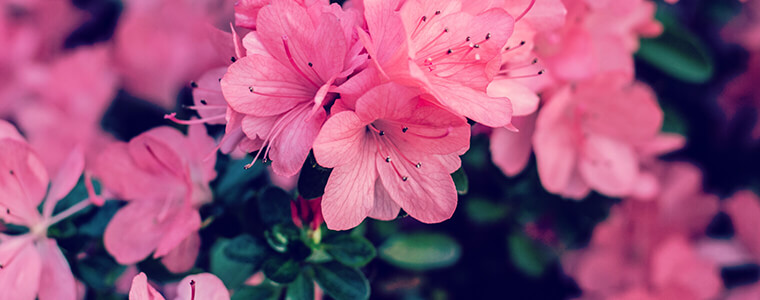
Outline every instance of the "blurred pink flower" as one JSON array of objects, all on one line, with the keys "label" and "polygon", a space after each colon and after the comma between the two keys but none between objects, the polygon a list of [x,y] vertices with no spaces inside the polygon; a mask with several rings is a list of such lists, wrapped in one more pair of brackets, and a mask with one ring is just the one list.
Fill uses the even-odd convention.
[{"label": "blurred pink flower", "polygon": [[460,157],[469,147],[470,128],[465,119],[452,114],[421,98],[418,91],[392,83],[387,83],[369,90],[356,102],[356,111],[344,110],[339,102],[333,106],[333,114],[320,132],[314,146],[314,153],[318,163],[333,170],[327,183],[322,201],[322,212],[328,228],[335,230],[345,230],[357,226],[368,216],[376,219],[387,220],[395,219],[401,207],[416,219],[426,223],[441,222],[451,217],[456,206],[457,193],[450,175],[460,167]]},{"label": "blurred pink flower", "polygon": [[[0,299],[30,299],[50,300],[57,299],[74,300],[78,299],[77,284],[66,259],[61,252],[55,240],[47,237],[48,228],[89,206],[91,202],[86,199],[53,216],[55,205],[74,188],[84,168],[84,158],[81,151],[71,152],[63,167],[51,182],[39,157],[23,140],[11,125],[0,119],[0,199],[0,218],[5,223],[20,225],[29,228],[28,233],[17,235],[0,234],[0,289],[4,290]],[[37,209],[42,205],[42,215]]]},{"label": "blurred pink flower", "polygon": [[375,0],[364,0],[364,9],[369,33],[362,31],[358,32],[383,81],[391,80],[401,84],[418,87],[435,96],[435,101],[462,115],[488,126],[499,127],[510,124],[513,109],[509,99],[502,97],[490,97],[485,91],[501,65],[501,52],[512,34],[515,19],[502,9],[477,10],[463,11],[463,1],[457,0],[438,1],[434,0],[389,1]]},{"label": "blurred pink flower", "polygon": [[568,86],[556,93],[539,113],[533,137],[533,145],[536,156],[541,183],[549,191],[569,198],[582,199],[593,189],[608,196],[617,197],[631,195],[639,176],[639,157],[636,152],[636,146],[647,143],[656,137],[663,121],[663,114],[652,91],[642,83],[628,84],[624,78],[608,75],[589,82],[584,82],[572,87]]},{"label": "blurred pink flower", "polygon": [[[257,31],[248,34],[243,41],[248,54],[230,66],[222,81],[222,90],[225,98],[234,111],[242,114],[242,130],[251,141],[263,140],[254,162],[261,156],[264,160],[271,159],[273,171],[282,176],[293,176],[300,170],[326,117],[326,112],[323,108],[330,88],[338,78],[344,78],[354,72],[356,66],[344,65],[349,48],[341,21],[335,14],[327,12],[311,16],[305,8],[290,0],[276,0],[259,11]],[[323,49],[324,41],[329,41],[330,51]]]},{"label": "blurred pink flower", "polygon": [[[728,83],[718,101],[721,107],[729,119],[734,118],[740,111],[748,109],[760,112],[760,93],[756,84],[760,78],[760,49],[759,52],[751,53],[746,72]],[[751,135],[756,139],[760,138],[760,123],[756,122]]]},{"label": "blurred pink flower", "polygon": [[697,239],[703,236],[705,228],[717,211],[718,197],[706,195],[701,191],[701,180],[680,179],[684,177],[701,179],[699,170],[687,164],[676,163],[666,165],[667,172],[660,174],[659,179],[671,179],[664,183],[664,191],[657,199],[647,202],[628,199],[613,208],[608,219],[597,227],[587,248],[565,254],[562,260],[566,272],[574,277],[584,292],[584,299],[714,299],[722,290],[722,283],[717,264],[701,255]]},{"label": "blurred pink flower", "polygon": [[212,25],[220,12],[208,8],[209,1],[169,0],[154,1],[133,0],[125,2],[125,9],[114,36],[114,56],[125,87],[133,95],[152,101],[165,108],[175,107],[175,100],[180,88],[206,71],[214,67],[224,66],[231,57],[219,57],[215,48],[226,36],[220,36],[219,30]]},{"label": "blurred pink flower", "polygon": [[109,145],[95,161],[94,172],[102,182],[104,187],[114,193],[117,198],[128,201],[127,205],[117,212],[106,228],[104,235],[104,243],[107,251],[121,264],[134,264],[146,258],[152,253],[154,258],[162,258],[162,263],[171,271],[177,273],[187,271],[194,265],[200,246],[200,238],[197,232],[201,223],[198,209],[213,199],[208,183],[216,177],[214,166],[216,157],[212,155],[215,143],[206,133],[203,125],[191,126],[187,137],[173,128],[162,127],[151,130],[136,137],[128,143],[118,142]]},{"label": "blurred pink flower", "polygon": [[[190,275],[184,278],[177,284],[177,288],[175,300],[230,300],[229,292],[219,278],[212,274],[208,273],[200,273],[198,274]],[[134,276],[129,294],[129,300],[164,300],[165,298],[153,287],[148,282],[147,276],[143,273],[139,273],[138,275]]]}]

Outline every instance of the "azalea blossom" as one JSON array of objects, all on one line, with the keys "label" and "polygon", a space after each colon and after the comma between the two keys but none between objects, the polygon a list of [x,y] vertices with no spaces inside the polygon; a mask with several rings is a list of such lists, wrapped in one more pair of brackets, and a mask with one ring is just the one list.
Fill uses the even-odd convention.
[{"label": "azalea blossom", "polygon": [[486,10],[464,11],[462,1],[456,0],[437,1],[431,0],[392,1],[368,0],[364,2],[365,15],[369,32],[358,31],[373,62],[383,81],[392,81],[406,85],[419,87],[435,97],[435,101],[462,115],[488,126],[499,127],[510,124],[513,109],[509,99],[504,97],[490,97],[485,91],[501,65],[501,54],[514,29],[514,18],[501,8],[494,8]]},{"label": "azalea blossom", "polygon": [[574,87],[567,87],[555,94],[548,103],[539,113],[533,137],[533,144],[542,185],[550,192],[576,199],[583,199],[592,189],[609,196],[626,196],[631,194],[640,175],[639,157],[636,152],[636,146],[645,144],[657,137],[663,121],[663,114],[652,91],[641,83],[627,84],[625,79],[614,76],[606,76]]},{"label": "azalea blossom", "polygon": [[194,266],[201,242],[198,233],[201,223],[199,208],[213,199],[208,183],[217,176],[214,168],[215,156],[209,156],[215,146],[213,139],[207,135],[202,125],[190,126],[188,137],[170,127],[159,127],[137,136],[128,143],[118,142],[109,145],[95,161],[94,171],[105,187],[119,199],[128,201],[127,205],[118,211],[106,228],[104,235],[104,243],[107,251],[121,264],[134,264],[146,258],[152,253],[154,258],[162,258],[162,262],[171,272],[185,272]]},{"label": "azalea blossom", "polygon": [[[77,183],[83,171],[85,163],[81,150],[72,152],[61,169],[51,181],[39,157],[23,139],[12,125],[0,119],[0,199],[0,219],[5,223],[23,226],[29,229],[27,233],[14,235],[0,233],[0,287],[3,291],[0,299],[34,299],[47,300],[57,299],[72,300],[79,299],[76,281],[64,256],[55,240],[47,237],[48,228],[90,206],[91,202],[86,199],[54,215],[56,204],[70,192]],[[90,192],[90,198],[94,198],[94,193]],[[42,212],[37,209],[41,204]]]},{"label": "azalea blossom", "polygon": [[[330,11],[311,15],[306,8],[293,1],[285,0],[276,0],[259,11],[257,31],[248,34],[243,42],[248,54],[231,65],[222,81],[222,90],[225,98],[234,111],[243,115],[242,130],[250,140],[263,140],[254,162],[260,156],[264,159],[271,159],[273,171],[284,176],[293,176],[300,170],[326,117],[326,112],[322,106],[326,104],[328,91],[338,79],[351,75],[361,62],[351,65],[344,65],[350,45],[339,17]],[[324,41],[330,41],[330,51],[324,51],[322,47]]]},{"label": "azalea blossom", "polygon": [[[229,292],[222,281],[217,277],[210,273],[201,273],[188,276],[182,279],[177,285],[176,296],[173,300],[230,300]],[[133,278],[131,287],[129,293],[129,300],[164,300],[165,298],[153,287],[148,283],[148,279],[145,273],[139,273]]]},{"label": "azalea blossom", "polygon": [[333,170],[327,183],[322,201],[322,213],[329,229],[343,230],[355,227],[367,217],[384,220],[395,219],[401,207],[414,218],[426,223],[440,222],[451,217],[456,206],[457,198],[456,188],[450,175],[460,167],[460,157],[469,147],[470,130],[466,120],[438,107],[420,96],[419,91],[388,82],[370,90],[356,102],[356,111],[343,110],[340,102],[333,106],[333,113],[318,136],[314,146],[314,153],[318,163]]}]

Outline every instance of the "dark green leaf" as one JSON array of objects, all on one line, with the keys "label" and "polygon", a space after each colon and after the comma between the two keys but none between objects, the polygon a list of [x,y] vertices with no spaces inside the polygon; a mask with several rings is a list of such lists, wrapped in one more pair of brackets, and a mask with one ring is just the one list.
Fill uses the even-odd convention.
[{"label": "dark green leaf", "polygon": [[257,286],[248,286],[244,287],[237,291],[232,295],[231,300],[274,300],[279,299],[282,290],[281,287],[265,284]]},{"label": "dark green leaf", "polygon": [[254,269],[259,269],[266,259],[269,253],[267,244],[263,241],[246,234],[237,237],[229,241],[223,249],[225,255],[231,259],[237,261],[248,263],[252,265]]},{"label": "dark green leaf", "polygon": [[251,168],[245,170],[245,165],[249,163],[250,161],[246,159],[240,160],[231,160],[226,166],[225,172],[223,174],[218,180],[214,190],[218,197],[228,204],[232,204],[243,201],[245,199],[244,195],[247,190],[240,187],[248,186],[250,182],[254,180],[260,176],[265,168],[264,164],[257,163]]},{"label": "dark green leaf", "polygon": [[286,252],[288,250],[288,246],[291,242],[300,238],[300,233],[296,227],[291,223],[281,223],[273,226],[272,229],[265,231],[265,235],[267,243],[276,251],[282,253]]},{"label": "dark green leaf", "polygon": [[380,258],[392,264],[402,268],[413,270],[427,270],[447,267],[456,263],[461,255],[461,247],[456,241],[447,235],[436,233],[416,233],[414,234],[400,234],[392,237],[383,244],[379,249]]},{"label": "dark green leaf", "polygon": [[356,267],[360,267],[365,265],[371,261],[376,255],[375,247],[366,239],[364,237],[348,235],[343,234],[332,237],[324,242],[325,251],[333,257],[337,261],[349,266]]},{"label": "dark green leaf", "polygon": [[102,236],[104,232],[107,225],[122,205],[122,204],[117,201],[107,201],[103,206],[99,208],[93,217],[88,221],[80,226],[79,227],[79,233],[92,237],[98,237]]},{"label": "dark green leaf", "polygon": [[470,198],[465,203],[465,210],[469,218],[473,221],[480,224],[490,224],[504,220],[508,213],[508,209],[505,205],[478,198]]},{"label": "dark green leaf", "polygon": [[469,188],[469,184],[467,176],[463,168],[460,168],[451,175],[454,181],[458,194],[463,195],[467,194]]},{"label": "dark green leaf", "polygon": [[79,261],[75,264],[78,277],[89,287],[99,290],[104,290],[112,288],[118,278],[124,271],[126,267],[119,264],[109,257],[103,256],[91,256]]},{"label": "dark green leaf", "polygon": [[298,191],[301,196],[306,199],[313,199],[322,196],[324,193],[324,189],[330,174],[332,170],[320,167],[314,158],[313,154],[310,154],[303,166],[298,181]]},{"label": "dark green leaf", "polygon": [[315,280],[324,291],[328,295],[337,300],[345,300],[368,299],[370,294],[370,285],[364,274],[355,268],[348,267],[336,262],[331,262],[314,266]]},{"label": "dark green leaf", "polygon": [[289,259],[283,256],[273,256],[264,263],[263,270],[266,277],[271,280],[278,283],[289,283],[295,280],[300,272],[300,267],[299,263],[291,259]]},{"label": "dark green leaf", "polygon": [[293,282],[289,284],[287,288],[285,300],[314,300],[314,285],[313,280],[309,276],[302,272]]},{"label": "dark green leaf", "polygon": [[261,219],[264,224],[268,226],[272,226],[276,224],[292,222],[291,218],[290,205],[292,198],[290,194],[279,188],[275,187],[267,187],[262,193],[258,199],[259,210]]},{"label": "dark green leaf", "polygon": [[238,261],[231,258],[226,255],[224,250],[230,242],[230,240],[220,239],[212,246],[210,254],[210,271],[221,279],[229,289],[234,289],[241,285],[244,281],[252,275],[256,269],[253,264]]},{"label": "dark green leaf", "polygon": [[547,250],[528,237],[520,233],[509,235],[508,243],[511,259],[514,265],[516,266],[526,274],[535,277],[540,276],[544,271],[551,259]]},{"label": "dark green leaf", "polygon": [[707,51],[707,48],[699,38],[682,25],[669,10],[661,6],[657,13],[657,17],[663,24],[665,29],[662,35],[656,38],[642,40],[640,49],[637,55],[644,60],[666,73],[685,82],[696,83],[704,83],[712,77],[714,70],[714,64],[712,58]]}]

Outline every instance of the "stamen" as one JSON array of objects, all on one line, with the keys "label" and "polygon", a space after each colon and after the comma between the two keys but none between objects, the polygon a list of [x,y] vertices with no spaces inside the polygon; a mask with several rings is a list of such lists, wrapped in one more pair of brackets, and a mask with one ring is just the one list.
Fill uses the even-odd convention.
[{"label": "stamen", "polygon": [[194,280],[191,280],[189,284],[190,284],[191,288],[191,300],[195,300],[196,289],[195,282]]},{"label": "stamen", "polygon": [[195,81],[191,81],[190,84],[191,87],[193,88],[197,88],[198,86],[198,85]]},{"label": "stamen", "polygon": [[283,43],[285,51],[289,61],[298,74],[300,75],[304,78],[310,83],[316,87],[319,88],[320,85],[317,84],[310,78],[299,68],[298,67],[290,50],[288,41],[289,41],[288,37],[285,35],[281,36]]},{"label": "stamen", "polygon": [[526,9],[526,10],[521,13],[516,19],[515,17],[515,22],[517,22],[521,20],[533,7],[536,1],[537,0],[531,0],[530,4],[529,5]]},{"label": "stamen", "polygon": [[519,45],[514,47],[515,48],[510,47],[506,47],[505,49],[506,51],[510,51],[518,49],[523,46],[528,42],[525,41],[521,41]]},{"label": "stamen", "polygon": [[202,105],[207,105],[207,101],[205,99],[201,99],[200,102]]},{"label": "stamen", "polygon": [[402,127],[402,132],[405,133],[410,129],[408,127],[404,127],[403,129]]},{"label": "stamen", "polygon": [[205,118],[189,120],[181,120],[176,118],[176,113],[165,114],[164,118],[172,121],[178,124],[186,125],[203,124],[211,121],[224,120],[226,116],[227,115],[223,114],[216,116]]},{"label": "stamen", "polygon": [[506,78],[513,79],[530,78],[539,76],[544,74],[545,72],[545,70],[541,70],[535,74],[530,75],[514,76],[508,77]]},{"label": "stamen", "polygon": [[232,56],[230,60],[231,60],[232,63],[235,63],[237,59],[233,56]]}]

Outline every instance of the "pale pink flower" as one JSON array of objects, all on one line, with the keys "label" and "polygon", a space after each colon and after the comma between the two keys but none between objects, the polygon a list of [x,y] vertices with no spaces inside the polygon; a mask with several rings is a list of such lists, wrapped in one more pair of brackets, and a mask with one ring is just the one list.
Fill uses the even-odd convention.
[{"label": "pale pink flower", "polygon": [[639,157],[636,152],[636,146],[644,144],[656,137],[662,125],[663,114],[657,103],[654,93],[642,83],[627,84],[625,79],[613,76],[604,76],[593,81],[566,87],[554,95],[549,102],[539,113],[533,137],[533,145],[536,156],[541,183],[550,192],[576,199],[583,199],[592,189],[609,196],[627,196],[632,192],[639,177]]},{"label": "pale pink flower", "polygon": [[[229,292],[219,278],[210,273],[200,273],[198,274],[190,275],[182,279],[177,285],[176,296],[173,300],[230,300]],[[140,273],[133,278],[131,288],[129,292],[129,300],[164,300],[165,298],[153,287],[149,283],[145,273]]]},{"label": "pale pink flower", "polygon": [[356,102],[356,111],[345,110],[339,101],[333,107],[333,114],[322,129],[314,145],[314,153],[318,163],[333,170],[327,183],[322,201],[322,212],[327,226],[335,231],[349,229],[358,225],[368,216],[376,219],[387,220],[395,219],[401,207],[416,219],[426,223],[441,222],[451,217],[456,206],[457,195],[451,174],[461,166],[459,156],[469,148],[470,131],[465,119],[452,114],[421,98],[419,91],[388,82],[370,90]]},{"label": "pale pink flower", "polygon": [[659,179],[672,179],[664,184],[664,192],[655,200],[647,202],[629,199],[614,207],[606,221],[598,225],[587,248],[565,254],[562,261],[566,272],[574,277],[583,291],[584,299],[714,299],[723,290],[718,265],[712,260],[702,256],[700,246],[695,237],[703,236],[705,228],[717,211],[718,197],[706,195],[701,191],[701,182],[688,179],[682,181],[681,176],[701,178],[697,168],[684,164],[673,164],[666,167],[669,171],[660,175]]},{"label": "pale pink flower", "polygon": [[219,30],[213,27],[217,11],[209,10],[203,1],[198,2],[182,0],[172,1],[165,0],[153,1],[132,0],[125,3],[125,10],[120,19],[120,23],[114,35],[114,56],[126,90],[134,95],[154,102],[166,108],[174,107],[179,89],[211,68],[223,66],[229,61],[230,57],[220,57],[215,45],[220,44],[227,37],[219,35]]},{"label": "pale pink flower", "polygon": [[485,91],[499,70],[502,51],[513,31],[514,19],[505,10],[498,8],[485,10],[463,11],[462,1],[456,0],[437,1],[432,0],[389,1],[373,0],[364,0],[364,8],[369,33],[358,31],[383,81],[391,80],[401,84],[418,87],[435,96],[435,101],[462,115],[488,126],[499,127],[510,124],[513,110],[509,99],[504,97],[491,97]]},{"label": "pale pink flower", "polygon": [[105,248],[121,264],[134,264],[146,258],[152,253],[154,258],[161,258],[165,266],[172,272],[183,272],[192,268],[197,257],[201,241],[198,232],[201,222],[198,210],[202,205],[210,202],[213,198],[208,183],[217,176],[214,168],[215,156],[208,156],[213,152],[215,143],[206,133],[203,125],[191,126],[187,137],[174,128],[162,127],[145,132],[127,143],[117,142],[107,147],[95,161],[94,172],[101,180],[104,187],[114,193],[117,198],[128,201],[127,205],[117,212],[106,228],[104,235]]},{"label": "pale pink flower", "polygon": [[[304,7],[290,0],[276,0],[259,11],[257,31],[248,34],[243,42],[248,54],[231,65],[222,80],[222,89],[225,99],[234,111],[243,115],[242,130],[251,141],[263,140],[254,162],[261,156],[264,160],[271,159],[274,172],[284,176],[293,176],[300,170],[326,117],[326,113],[322,106],[326,104],[329,89],[340,78],[344,78],[354,72],[357,65],[345,65],[350,46],[340,18],[331,12],[312,14]],[[329,41],[329,50],[324,49],[324,41]]]},{"label": "pale pink flower", "polygon": [[[0,287],[3,291],[0,299],[31,299],[50,300],[57,299],[74,300],[78,299],[77,283],[66,260],[54,239],[47,238],[47,232],[49,227],[86,208],[91,204],[89,200],[84,200],[53,216],[56,204],[69,193],[76,184],[84,168],[84,158],[81,151],[73,151],[61,169],[51,182],[39,157],[21,138],[11,125],[0,120],[0,185],[0,218],[5,223],[15,224],[29,228],[29,232],[21,235],[12,235],[0,234]],[[42,214],[37,210],[42,204]]]}]

